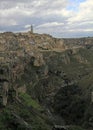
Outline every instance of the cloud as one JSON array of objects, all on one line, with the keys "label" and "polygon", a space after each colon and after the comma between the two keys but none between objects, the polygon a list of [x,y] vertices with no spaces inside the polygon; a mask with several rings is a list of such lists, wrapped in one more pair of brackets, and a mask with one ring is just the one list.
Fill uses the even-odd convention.
[{"label": "cloud", "polygon": [[86,20],[90,21],[88,20],[93,20],[93,10],[92,12],[93,8],[93,0],[87,0],[84,2],[80,3],[78,10],[79,11],[74,14],[76,15],[68,19],[68,21],[73,22],[71,23],[75,22],[88,21]]},{"label": "cloud", "polygon": [[47,22],[49,23],[45,23],[41,25],[37,26],[37,28],[41,28],[54,27],[63,26],[64,24],[64,23],[52,22]]},{"label": "cloud", "polygon": [[30,25],[25,25],[24,29],[25,28],[30,28],[32,26]]},{"label": "cloud", "polygon": [[33,24],[34,26],[35,32],[40,33],[49,33],[57,37],[74,37],[85,36],[89,35],[92,36],[93,24],[93,0],[74,0],[76,1],[70,0],[14,0],[16,1],[10,0],[0,0],[0,30],[1,32],[6,31],[25,31],[30,28],[30,25]]}]

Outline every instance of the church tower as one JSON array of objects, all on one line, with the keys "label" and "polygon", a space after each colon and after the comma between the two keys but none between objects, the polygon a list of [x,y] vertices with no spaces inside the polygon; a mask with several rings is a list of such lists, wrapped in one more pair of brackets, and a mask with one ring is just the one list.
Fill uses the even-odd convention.
[{"label": "church tower", "polygon": [[31,33],[33,33],[33,26],[31,24]]}]

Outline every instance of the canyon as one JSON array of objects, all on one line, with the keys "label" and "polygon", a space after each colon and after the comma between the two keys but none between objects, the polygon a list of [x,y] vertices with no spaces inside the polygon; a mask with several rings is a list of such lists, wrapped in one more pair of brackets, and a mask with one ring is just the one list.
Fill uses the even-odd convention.
[{"label": "canyon", "polygon": [[37,34],[29,32],[19,33],[6,32],[4,33],[0,33],[0,129],[3,130],[52,130],[53,126],[57,125],[61,126],[65,126],[66,130],[93,130],[93,110],[92,112],[93,104],[93,37],[75,38],[55,38],[50,35],[46,34]]}]

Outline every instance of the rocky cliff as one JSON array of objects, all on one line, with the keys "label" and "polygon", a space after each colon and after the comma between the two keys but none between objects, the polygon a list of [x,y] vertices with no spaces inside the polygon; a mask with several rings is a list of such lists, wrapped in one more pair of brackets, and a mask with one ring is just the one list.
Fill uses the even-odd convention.
[{"label": "rocky cliff", "polygon": [[[0,117],[1,125],[1,129],[4,130],[8,127],[11,129],[23,129],[50,130],[54,124],[57,124],[58,120],[62,119],[60,123],[62,125],[70,123],[74,125],[81,125],[82,121],[83,126],[88,128],[92,128],[92,115],[88,119],[84,119],[89,115],[85,113],[87,113],[87,109],[91,109],[92,103],[91,105],[91,100],[92,82],[93,62],[92,58],[93,54],[93,38],[89,38],[65,39],[61,39],[53,38],[52,36],[44,34],[34,34],[29,32],[27,33],[15,33],[8,32],[0,34],[0,106],[1,114],[0,112],[1,118]],[[86,100],[90,102],[83,102],[87,104],[82,115],[80,113],[81,119],[80,123],[75,115],[73,119],[75,118],[79,123],[77,124],[69,121],[70,119],[65,116],[61,113],[65,114],[64,109],[62,108],[66,107],[58,104],[62,99],[62,102],[67,101],[65,102],[75,103],[72,99],[68,100],[62,98],[60,92],[66,94],[69,99],[68,94],[72,96],[74,95],[70,91],[73,92],[75,87],[78,86],[82,94],[80,95],[78,89],[75,96],[77,102],[76,96],[80,96],[78,103],[81,105],[81,100]],[[61,90],[69,86],[75,86],[68,91]],[[69,108],[69,103],[67,105],[66,112],[73,108]],[[2,115],[6,116],[3,120]],[[85,118],[84,114],[88,115]],[[55,116],[58,116],[55,121]],[[64,124],[63,119],[64,117],[65,122]],[[83,83],[87,80],[86,84]],[[48,112],[51,111],[52,115]],[[59,111],[62,109],[64,111]],[[23,108],[23,111],[20,110]],[[15,121],[16,123],[12,122]]]}]

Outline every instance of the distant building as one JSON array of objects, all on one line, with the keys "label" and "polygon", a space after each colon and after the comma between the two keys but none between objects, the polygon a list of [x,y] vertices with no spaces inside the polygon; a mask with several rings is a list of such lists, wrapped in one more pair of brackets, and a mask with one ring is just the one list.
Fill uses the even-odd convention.
[{"label": "distant building", "polygon": [[33,26],[31,24],[31,33],[33,33]]},{"label": "distant building", "polygon": [[35,41],[33,40],[29,42],[30,44],[35,45]]}]

